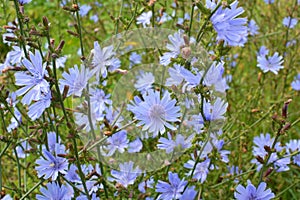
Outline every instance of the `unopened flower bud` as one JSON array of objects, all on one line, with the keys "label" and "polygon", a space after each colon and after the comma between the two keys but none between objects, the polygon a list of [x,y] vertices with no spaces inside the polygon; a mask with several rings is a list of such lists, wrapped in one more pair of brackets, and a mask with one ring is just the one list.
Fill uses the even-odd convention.
[{"label": "unopened flower bud", "polygon": [[290,123],[286,123],[282,129],[280,131],[281,134],[285,133],[289,128],[290,130],[291,124]]},{"label": "unopened flower bud", "polygon": [[52,53],[51,56],[51,57],[55,59],[59,57],[58,56],[56,53]]},{"label": "unopened flower bud", "polygon": [[266,151],[269,153],[273,152],[272,151],[271,147],[266,145],[264,145],[265,152]]},{"label": "unopened flower bud", "polygon": [[48,18],[44,16],[43,19],[43,24],[47,30],[49,27],[49,22]]},{"label": "unopened flower bud", "polygon": [[265,172],[264,177],[268,177],[274,169],[271,167],[269,168],[267,168],[269,169]]},{"label": "unopened flower bud", "polygon": [[286,101],[283,106],[282,111],[282,117],[286,119],[287,117],[287,113],[288,105],[291,103],[292,99],[290,99]]},{"label": "unopened flower bud", "polygon": [[183,38],[186,46],[189,46],[190,44],[189,37],[186,35],[184,35]]},{"label": "unopened flower bud", "polygon": [[13,42],[17,42],[18,40],[16,37],[6,36],[5,39],[7,41]]},{"label": "unopened flower bud", "polygon": [[190,57],[191,53],[191,48],[189,47],[183,47],[181,50],[182,57],[185,59],[188,59]]},{"label": "unopened flower bud", "polygon": [[32,42],[28,42],[27,45],[36,49],[40,48],[39,47],[38,45]]},{"label": "unopened flower bud", "polygon": [[77,10],[75,9],[67,6],[63,6],[63,9],[70,12],[75,12]]},{"label": "unopened flower bud", "polygon": [[68,33],[76,37],[79,37],[79,34],[74,32],[70,30],[67,30]]},{"label": "unopened flower bud", "polygon": [[63,39],[62,42],[61,40],[58,46],[55,50],[56,52],[60,53],[60,52],[64,46],[65,42]]},{"label": "unopened flower bud", "polygon": [[77,11],[79,10],[79,6],[77,4],[73,4],[72,7],[74,9]]},{"label": "unopened flower bud", "polygon": [[262,164],[264,164],[264,159],[262,157],[258,156],[256,156],[257,161],[258,161]]}]

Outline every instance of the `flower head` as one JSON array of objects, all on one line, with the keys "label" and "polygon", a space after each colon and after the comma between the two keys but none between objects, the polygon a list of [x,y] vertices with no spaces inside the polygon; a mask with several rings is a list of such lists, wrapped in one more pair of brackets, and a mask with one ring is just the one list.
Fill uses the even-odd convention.
[{"label": "flower head", "polygon": [[60,79],[59,82],[60,86],[60,90],[63,91],[65,86],[68,86],[69,88],[67,96],[73,95],[80,96],[81,96],[83,90],[86,86],[88,83],[88,81],[91,76],[90,70],[84,67],[86,66],[82,65],[81,67],[81,70],[79,70],[77,65],[75,65],[74,68],[70,68],[69,71],[69,73],[64,72],[62,75],[64,79]]},{"label": "flower head", "polygon": [[175,173],[169,172],[168,175],[169,179],[169,183],[159,180],[156,186],[156,192],[162,193],[159,197],[159,199],[168,200],[173,199],[177,199],[181,197],[182,195],[181,193],[183,192],[186,185],[187,185],[187,181],[182,180],[179,178],[177,173]]},{"label": "flower head", "polygon": [[138,17],[137,18],[137,24],[142,24],[144,28],[151,23],[150,21],[152,17],[152,11],[148,11],[150,12],[143,13]]},{"label": "flower head", "polygon": [[259,28],[254,20],[253,19],[249,21],[248,26],[248,30],[251,36],[252,35],[253,36],[258,34],[259,32],[258,33]]},{"label": "flower head", "polygon": [[44,177],[44,179],[47,179],[51,177],[53,181],[57,179],[58,175],[58,173],[66,174],[67,173],[68,163],[67,159],[57,156],[52,155],[49,151],[45,150],[43,150],[43,154],[45,158],[45,159],[42,157],[36,161],[36,164],[40,165],[35,168],[36,169],[38,173],[38,177]]},{"label": "flower head", "polygon": [[217,11],[212,15],[211,19],[210,19],[213,25],[213,26],[217,33],[217,41],[225,40],[224,41],[225,45],[236,46],[242,46],[246,43],[247,39],[248,32],[247,23],[247,19],[245,18],[236,18],[244,12],[244,9],[240,7],[239,8],[237,7],[238,3],[238,1],[234,1],[230,6],[230,8],[225,8],[219,7]]},{"label": "flower head", "polygon": [[68,188],[64,185],[58,186],[60,185],[54,182],[49,182],[51,183],[47,183],[46,187],[48,188],[43,187],[40,189],[40,193],[41,191],[42,195],[37,193],[36,198],[38,200],[50,200],[48,199],[55,200],[71,200],[72,196],[72,195],[69,194],[70,192]]},{"label": "flower head", "polygon": [[156,136],[158,132],[163,133],[166,131],[165,126],[172,130],[177,129],[169,122],[175,122],[180,121],[179,118],[181,115],[180,111],[180,107],[175,105],[177,100],[171,99],[170,94],[167,90],[161,100],[160,96],[160,92],[151,90],[149,89],[148,94],[144,94],[143,97],[144,101],[138,100],[138,103],[128,106],[128,109],[134,113],[134,118],[140,121],[137,125],[140,126],[142,125],[144,131],[147,130],[152,133]]},{"label": "flower head", "polygon": [[297,91],[300,91],[300,74],[297,75],[299,76],[296,76],[294,80],[291,84],[292,88]]},{"label": "flower head", "polygon": [[273,72],[274,74],[278,74],[278,72],[279,70],[284,68],[285,67],[281,64],[284,62],[282,56],[279,56],[278,52],[277,51],[274,55],[270,57],[266,56],[257,56],[257,60],[258,62],[257,67],[261,68],[261,70],[265,73],[269,71]]},{"label": "flower head", "polygon": [[155,81],[155,78],[151,72],[148,72],[140,71],[140,73],[137,77],[137,81],[134,85],[135,88],[143,94],[146,92],[147,92],[147,90],[151,89],[152,85]]},{"label": "flower head", "polygon": [[23,5],[31,2],[33,0],[18,0],[21,5]]},{"label": "flower head", "polygon": [[46,65],[43,65],[42,60],[41,54],[37,51],[36,50],[35,54],[29,52],[30,61],[29,59],[25,58],[21,61],[28,71],[29,72],[19,72],[15,73],[15,77],[16,83],[14,83],[18,86],[25,86],[16,91],[17,96],[21,96],[21,95],[25,94],[21,102],[26,105],[29,105],[33,100],[36,101],[41,100],[45,93],[49,93],[50,87],[49,88],[49,84],[44,78],[44,76],[48,74],[47,73],[46,68],[45,70]]},{"label": "flower head", "polygon": [[171,43],[172,44],[168,43],[166,47],[169,51],[169,52],[164,53],[162,57],[160,59],[160,64],[166,66],[171,63],[171,58],[177,58],[179,54],[180,56],[181,50],[181,49],[185,44],[183,37],[183,35],[182,31],[178,30],[180,31],[177,32],[173,35],[169,35],[168,37]]},{"label": "flower head", "polygon": [[137,177],[141,174],[141,170],[137,167],[134,170],[133,167],[134,163],[131,161],[119,165],[120,169],[120,171],[114,170],[111,171],[111,175],[115,178],[110,178],[111,181],[116,181],[126,187],[129,185],[135,184],[134,183]]},{"label": "flower head", "polygon": [[127,138],[127,132],[124,130],[120,130],[122,131],[117,132],[107,139],[108,145],[104,148],[109,151],[106,155],[106,156],[110,156],[114,154],[117,149],[120,153],[123,153],[128,146],[129,140]]},{"label": "flower head", "polygon": [[298,20],[296,18],[286,17],[283,19],[283,24],[284,26],[292,29],[293,28],[297,25]]},{"label": "flower head", "polygon": [[243,186],[239,184],[236,189],[234,196],[237,200],[269,200],[275,197],[274,193],[272,193],[271,189],[267,189],[266,191],[266,184],[265,182],[261,182],[257,188],[252,184],[250,180],[247,181],[248,184],[246,188]]},{"label": "flower head", "polygon": [[93,56],[92,64],[94,65],[95,69],[93,70],[96,74],[97,79],[98,78],[100,73],[101,75],[101,76],[105,78],[107,75],[107,71],[109,71],[111,72],[120,67],[121,62],[120,61],[120,60],[115,57],[116,53],[113,51],[113,47],[112,45],[107,47],[105,47],[102,49],[97,41],[95,41],[94,44],[94,49],[92,50]]}]

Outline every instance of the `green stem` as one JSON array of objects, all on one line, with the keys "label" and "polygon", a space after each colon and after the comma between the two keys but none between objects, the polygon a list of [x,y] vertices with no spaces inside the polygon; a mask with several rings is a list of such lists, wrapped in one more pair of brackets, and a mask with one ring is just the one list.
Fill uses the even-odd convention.
[{"label": "green stem", "polygon": [[190,37],[191,35],[191,33],[192,29],[191,31],[192,27],[193,19],[194,12],[194,8],[195,6],[193,1],[192,5],[191,14],[191,18],[189,26],[189,32],[188,36]]},{"label": "green stem", "polygon": [[19,158],[17,153],[16,148],[14,148],[14,152],[16,157],[17,164],[18,178],[18,183],[19,191],[23,191],[20,189],[22,188],[21,175],[21,170]]},{"label": "green stem", "polygon": [[23,200],[29,195],[38,187],[45,181],[44,179],[42,180],[35,185],[27,192],[19,199],[22,200]]},{"label": "green stem", "polygon": [[[81,25],[79,12],[77,9],[76,13],[76,17],[78,26],[78,31],[80,42],[81,54],[83,58],[84,56],[84,50],[82,38],[82,34]],[[75,4],[79,5],[78,4],[78,2],[79,1],[75,0]]]},{"label": "green stem", "polygon": [[[96,136],[93,125],[91,115],[91,106],[89,94],[89,84],[87,84],[87,94],[86,96],[88,104],[88,119],[92,133],[93,137],[93,138],[96,142]],[[101,161],[101,156],[100,149],[99,145],[96,146],[97,150],[97,153],[99,161],[99,164],[102,175],[106,174],[105,173],[103,167],[103,165]],[[102,182],[106,198],[108,198],[108,194],[105,182]]]},{"label": "green stem", "polygon": [[[264,181],[262,180],[263,178],[263,174],[265,170],[265,169],[268,165],[268,162],[270,158],[273,153],[274,152],[268,152],[267,158],[264,161],[262,168],[260,172],[260,179],[259,183],[260,182]],[[274,149],[277,142],[281,134],[280,133],[283,126],[281,124],[281,126],[278,131],[274,140],[272,144],[271,149],[272,150]]]},{"label": "green stem", "polygon": [[20,29],[21,37],[22,37],[21,40],[21,44],[23,48],[24,52],[26,58],[29,58],[26,50],[26,46],[24,42],[24,36],[25,36],[23,28],[23,24],[21,18],[22,17],[20,12],[19,9],[17,0],[14,0],[14,3],[16,12],[19,25]]},{"label": "green stem", "polygon": [[211,13],[202,26],[199,31],[197,37],[196,42],[199,43],[199,42],[202,38],[204,33],[204,29],[205,29],[210,19],[213,15],[218,9],[221,5],[221,3],[219,3]]}]

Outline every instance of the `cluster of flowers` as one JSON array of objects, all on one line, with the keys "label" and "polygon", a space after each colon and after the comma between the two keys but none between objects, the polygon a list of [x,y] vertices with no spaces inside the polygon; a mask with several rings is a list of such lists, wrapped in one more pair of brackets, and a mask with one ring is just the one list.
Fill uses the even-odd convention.
[{"label": "cluster of flowers", "polygon": [[[205,182],[210,172],[219,168],[218,163],[228,163],[230,151],[224,149],[223,129],[210,130],[210,125],[215,122],[224,121],[228,104],[217,95],[229,89],[228,80],[225,76],[224,69],[225,61],[211,61],[211,65],[204,69],[196,67],[201,58],[193,54],[193,44],[200,42],[193,38],[188,39],[181,30],[169,36],[169,42],[166,46],[167,50],[160,58],[160,64],[168,68],[168,76],[165,81],[165,87],[158,89],[155,85],[155,75],[151,72],[140,71],[134,86],[139,93],[125,107],[133,116],[131,122],[141,129],[141,134],[133,138],[129,136],[129,129],[118,129],[110,135],[104,136],[105,141],[100,150],[103,157],[110,157],[116,154],[131,153],[138,153],[145,150],[143,139],[157,139],[156,148],[162,150],[167,154],[173,153],[177,149],[186,150],[197,145],[196,151],[190,155],[190,159],[182,165],[187,178],[192,178],[201,183]],[[57,81],[60,95],[65,94],[63,98],[84,96],[84,100],[75,110],[75,122],[83,131],[104,131],[107,125],[119,127],[126,126],[125,120],[120,108],[113,108],[113,102],[109,93],[105,88],[111,73],[121,72],[121,61],[117,56],[113,45],[101,48],[98,42],[94,42],[94,47],[91,51],[91,62],[87,61],[62,73],[62,78]],[[70,162],[65,156],[69,153],[58,134],[50,131],[47,135],[47,144],[39,146],[41,150],[40,158],[36,160],[36,170],[39,178],[50,180],[45,187],[40,187],[40,194],[36,195],[36,199],[73,199],[100,199],[96,193],[100,190],[105,190],[104,182],[98,182],[103,173],[101,166],[88,164],[76,165]],[[8,106],[14,109],[11,124],[7,127],[8,133],[17,128],[22,122],[22,116],[17,106],[20,97],[23,107],[28,106],[27,116],[33,121],[38,120],[53,103],[53,96],[51,77],[48,71],[64,65],[66,57],[58,58],[53,67],[46,61],[42,52],[25,47],[24,50],[10,41],[12,49],[7,55],[5,62],[0,65],[0,72],[12,69],[19,69],[14,73],[15,85],[19,87],[15,92],[11,92],[6,100]],[[117,183],[123,188],[127,188],[139,180],[138,189],[141,193],[155,190],[158,199],[194,199],[197,194],[196,188],[184,178],[180,178],[181,174],[168,171],[168,180],[155,180],[152,176],[147,178],[147,172],[143,170],[132,161],[119,163],[119,170],[111,169],[109,177],[105,177],[109,183]],[[216,42],[224,42],[224,46],[243,46],[247,41],[248,35],[256,35],[259,29],[254,20],[247,23],[247,18],[238,18],[244,11],[235,1],[225,8],[218,2],[207,0],[206,7],[212,14],[210,21],[217,34]],[[277,172],[290,170],[288,166],[292,162],[300,167],[300,140],[291,140],[284,147],[278,142],[274,145],[275,138],[263,134],[254,138],[253,156],[257,157],[250,162],[257,164],[257,170],[260,171],[263,165],[259,160],[269,155],[268,164],[273,164]],[[235,199],[270,199],[275,197],[271,190],[266,188],[266,183],[261,181],[257,188],[249,180],[246,187],[238,185],[234,194]],[[272,71],[276,75],[283,67],[283,57],[276,51],[273,56],[268,57],[269,51],[266,47],[262,46],[257,55],[257,66],[264,72]],[[24,140],[17,148],[17,154],[19,158],[25,158],[27,153],[32,147],[28,142]],[[153,14],[151,10],[137,17],[137,24],[141,24],[145,27],[150,24]],[[130,56],[130,68],[141,63],[143,55],[133,52]],[[287,17],[282,22],[288,28],[294,28],[298,22],[295,18]],[[300,90],[300,75],[292,83],[293,90]],[[87,6],[81,6],[80,14],[83,18],[92,7]],[[171,19],[166,13],[156,20],[162,23]],[[182,125],[184,130],[190,130],[191,135],[179,132]],[[184,109],[197,110],[197,113],[183,113]],[[275,146],[275,152],[269,153],[267,147]],[[16,37],[12,31],[2,37]],[[180,22],[191,19],[187,14]],[[18,1],[23,6],[31,1]],[[206,139],[201,133],[208,129]],[[174,88],[179,89],[180,93],[174,92]],[[184,101],[178,96],[184,94]],[[213,160],[210,155],[217,155]],[[96,21],[97,15],[91,18]],[[150,196],[148,200],[157,198]],[[274,1],[264,1],[269,4]],[[119,196],[118,190],[114,195]]]}]

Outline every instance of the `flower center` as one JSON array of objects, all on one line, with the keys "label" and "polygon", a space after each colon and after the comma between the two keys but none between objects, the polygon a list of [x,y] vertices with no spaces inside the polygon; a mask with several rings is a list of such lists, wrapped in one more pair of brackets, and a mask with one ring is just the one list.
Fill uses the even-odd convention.
[{"label": "flower center", "polygon": [[150,109],[149,115],[152,120],[160,120],[165,118],[165,110],[163,106],[158,104],[154,104],[156,105],[153,105]]}]

